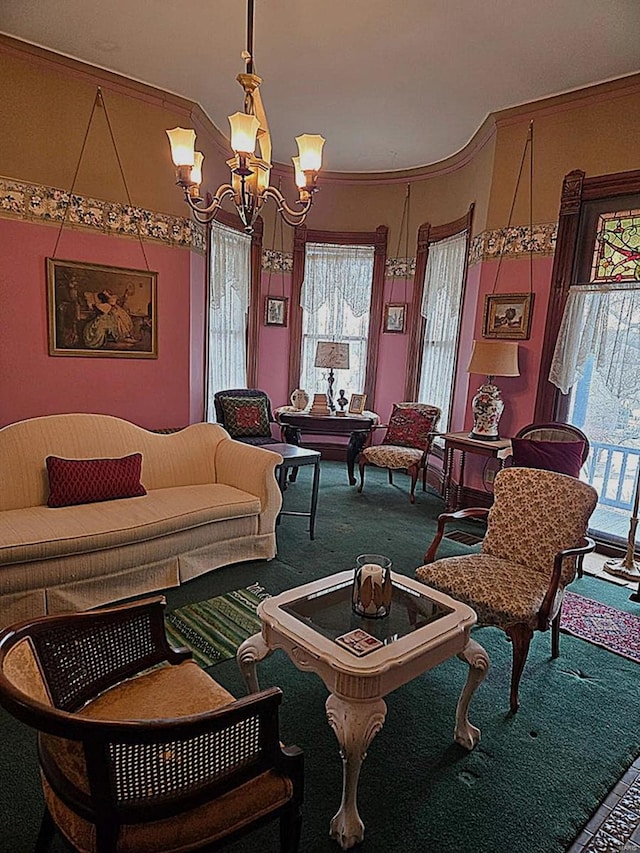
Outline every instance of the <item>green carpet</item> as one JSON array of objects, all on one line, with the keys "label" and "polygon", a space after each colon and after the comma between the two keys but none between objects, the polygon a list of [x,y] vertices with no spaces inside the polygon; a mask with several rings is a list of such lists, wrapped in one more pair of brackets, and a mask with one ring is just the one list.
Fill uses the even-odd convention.
[{"label": "green carpet", "polygon": [[[511,718],[507,712],[512,649],[500,631],[486,627],[473,633],[490,655],[490,670],[471,703],[470,719],[483,730],[480,745],[470,754],[453,743],[454,711],[467,668],[454,658],[386,696],[388,714],[384,727],[371,743],[360,777],[359,809],[366,826],[364,853],[520,853],[560,853],[571,843],[601,801],[640,751],[637,705],[639,668],[635,663],[571,636],[561,635],[561,658],[550,660],[550,634],[536,634],[522,679],[520,712]],[[166,593],[170,610],[258,583],[272,594],[349,567],[359,553],[385,553],[393,560],[394,570],[412,577],[431,539],[443,502],[439,497],[417,491],[415,506],[409,503],[406,477],[397,476],[393,487],[386,482],[386,471],[368,470],[363,494],[348,486],[344,465],[322,462],[316,540],[309,541],[306,519],[285,516],[278,528],[278,557],[270,562],[253,562],[222,568]],[[301,853],[336,853],[340,850],[328,837],[329,821],[339,806],[343,772],[336,741],[325,715],[326,688],[317,676],[299,671],[280,650],[258,665],[261,686],[279,685],[285,691],[280,716],[282,741],[300,746],[305,752],[305,802]],[[0,850],[28,853],[32,848],[42,810],[33,733],[3,713],[0,717]],[[571,585],[574,592],[638,614],[640,608],[628,601],[629,590],[587,576]],[[227,848],[234,853],[278,851],[277,825],[266,827]],[[303,467],[284,495],[286,508],[303,511],[309,504],[311,471]],[[237,696],[244,695],[244,686],[234,659],[217,664],[210,673]],[[447,540],[440,554],[468,553],[476,549]],[[66,850],[57,840],[52,853]]]},{"label": "green carpet", "polygon": [[195,661],[204,669],[234,657],[238,646],[247,638],[260,630],[260,620],[256,613],[256,607],[265,593],[261,585],[255,584],[251,587],[233,591],[210,599],[181,607],[167,614],[165,622],[168,637],[171,644],[176,647],[183,646],[191,650]]}]

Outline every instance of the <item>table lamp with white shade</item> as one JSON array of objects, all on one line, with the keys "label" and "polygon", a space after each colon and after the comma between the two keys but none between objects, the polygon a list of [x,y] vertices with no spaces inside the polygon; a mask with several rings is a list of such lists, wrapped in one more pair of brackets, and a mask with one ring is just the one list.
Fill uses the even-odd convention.
[{"label": "table lamp with white shade", "polygon": [[342,342],[320,341],[317,344],[314,366],[320,368],[329,369],[329,373],[327,379],[328,384],[327,399],[327,405],[330,411],[334,411],[335,407],[333,395],[333,387],[335,379],[333,371],[339,369],[349,369],[349,344]]},{"label": "table lamp with white shade", "polygon": [[472,402],[472,410],[474,418],[474,425],[469,437],[474,439],[486,441],[499,441],[498,423],[505,407],[499,389],[493,382],[494,376],[519,376],[518,359],[518,343],[511,341],[475,340],[467,372],[475,374],[485,374],[488,381],[479,388]]}]

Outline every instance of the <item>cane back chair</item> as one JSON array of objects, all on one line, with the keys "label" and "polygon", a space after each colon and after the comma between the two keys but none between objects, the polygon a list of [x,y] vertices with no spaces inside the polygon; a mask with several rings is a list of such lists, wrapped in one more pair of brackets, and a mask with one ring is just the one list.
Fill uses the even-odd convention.
[{"label": "cane back chair", "polygon": [[40,617],[0,631],[0,703],[19,720],[37,730],[39,760],[46,807],[36,850],[46,850],[56,828],[80,853],[168,853],[216,848],[265,821],[280,817],[281,850],[292,853],[298,849],[302,795],[302,753],[296,748],[282,749],[278,737],[278,710],[282,691],[274,688],[237,700],[191,660],[189,651],[169,647],[164,630],[164,599],[160,596],[127,605],[89,612]]}]

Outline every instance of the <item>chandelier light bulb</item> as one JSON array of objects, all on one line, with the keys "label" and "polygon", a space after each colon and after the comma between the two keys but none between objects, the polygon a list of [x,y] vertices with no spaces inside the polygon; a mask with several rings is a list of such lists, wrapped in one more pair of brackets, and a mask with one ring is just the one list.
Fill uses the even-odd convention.
[{"label": "chandelier light bulb", "polygon": [[186,129],[179,127],[166,131],[170,143],[173,162],[176,167],[185,166],[194,166],[195,156],[195,143],[196,135],[194,129]]},{"label": "chandelier light bulb", "polygon": [[204,156],[202,152],[196,151],[194,153],[194,164],[191,173],[191,180],[194,185],[199,186],[202,182],[202,167]]},{"label": "chandelier light bulb", "polygon": [[241,154],[252,155],[255,151],[257,134],[260,124],[256,116],[240,112],[236,112],[228,118],[231,129],[231,147],[236,153]]},{"label": "chandelier light bulb", "polygon": [[303,172],[310,171],[318,172],[321,168],[322,162],[322,152],[325,139],[320,135],[304,134],[295,138],[298,146],[299,151],[300,167]]},{"label": "chandelier light bulb", "polygon": [[300,166],[300,156],[292,157],[295,173],[295,182],[298,188],[304,188],[306,185],[306,178]]}]

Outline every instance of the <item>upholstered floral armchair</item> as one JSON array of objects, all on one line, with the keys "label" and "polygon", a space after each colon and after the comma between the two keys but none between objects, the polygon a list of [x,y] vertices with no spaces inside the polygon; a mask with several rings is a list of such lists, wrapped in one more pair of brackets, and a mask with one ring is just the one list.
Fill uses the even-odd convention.
[{"label": "upholstered floral armchair", "polygon": [[381,444],[367,447],[362,450],[358,458],[360,477],[358,491],[363,492],[365,465],[373,465],[388,469],[389,483],[393,484],[393,470],[406,470],[411,478],[410,495],[410,502],[415,504],[415,487],[421,470],[423,490],[426,491],[426,470],[427,460],[435,430],[441,414],[441,409],[427,404],[412,402],[394,403],[387,431]]},{"label": "upholstered floral armchair", "polygon": [[[417,579],[471,606],[477,613],[479,626],[495,626],[505,631],[513,646],[513,662],[510,691],[510,710],[515,713],[519,705],[519,685],[534,630],[552,630],[552,657],[558,657],[560,618],[564,589],[576,576],[576,558],[595,549],[595,543],[586,536],[589,519],[597,503],[597,493],[593,487],[570,476],[543,470],[514,467],[499,471],[494,482],[494,502],[491,509],[468,509],[440,515],[436,535],[425,556],[425,564],[416,570]],[[434,560],[447,522],[469,518],[488,518],[487,531],[479,553]]]}]

